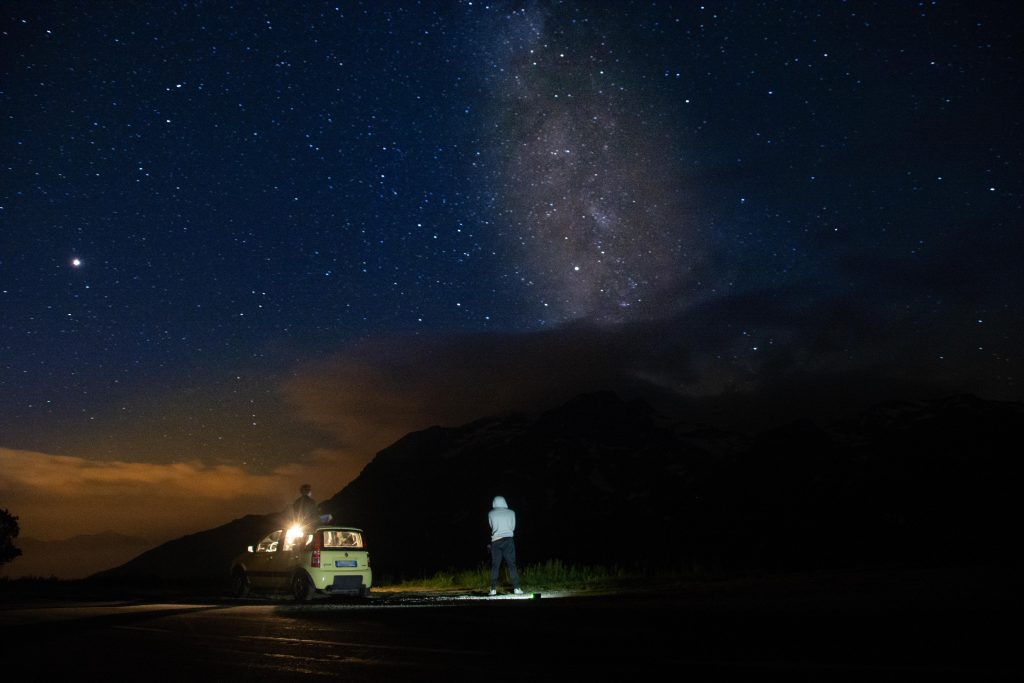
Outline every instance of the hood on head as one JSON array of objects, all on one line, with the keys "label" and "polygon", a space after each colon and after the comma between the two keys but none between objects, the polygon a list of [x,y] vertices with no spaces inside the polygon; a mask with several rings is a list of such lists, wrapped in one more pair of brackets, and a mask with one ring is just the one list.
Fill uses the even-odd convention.
[{"label": "hood on head", "polygon": [[506,501],[503,496],[495,496],[492,503],[492,508],[508,508]]}]

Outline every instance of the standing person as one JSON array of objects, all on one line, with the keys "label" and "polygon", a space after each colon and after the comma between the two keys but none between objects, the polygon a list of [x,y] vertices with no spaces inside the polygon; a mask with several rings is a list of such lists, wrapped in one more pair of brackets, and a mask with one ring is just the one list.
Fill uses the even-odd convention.
[{"label": "standing person", "polygon": [[311,495],[311,484],[303,484],[300,488],[300,496],[294,502],[292,507],[294,519],[297,523],[302,524],[313,523],[319,520],[318,505]]},{"label": "standing person", "polygon": [[514,511],[509,508],[503,496],[495,496],[488,517],[491,533],[491,542],[490,546],[492,563],[491,567],[489,596],[497,595],[496,587],[502,561],[505,562],[508,575],[514,586],[514,594],[519,595],[523,593],[520,587],[520,582],[516,565],[514,534],[516,519]]}]

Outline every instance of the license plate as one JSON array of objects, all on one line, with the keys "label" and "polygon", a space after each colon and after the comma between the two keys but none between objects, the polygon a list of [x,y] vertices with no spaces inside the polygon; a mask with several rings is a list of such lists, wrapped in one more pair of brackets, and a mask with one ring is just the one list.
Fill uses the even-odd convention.
[{"label": "license plate", "polygon": [[334,565],[338,568],[348,568],[357,567],[358,565],[357,560],[336,560]]}]

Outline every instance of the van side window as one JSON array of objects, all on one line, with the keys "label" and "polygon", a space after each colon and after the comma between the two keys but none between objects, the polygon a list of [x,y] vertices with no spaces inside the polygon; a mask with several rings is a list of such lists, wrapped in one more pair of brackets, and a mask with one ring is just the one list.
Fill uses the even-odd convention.
[{"label": "van side window", "polygon": [[278,547],[282,531],[278,530],[269,534],[260,541],[256,548],[255,552],[276,552]]}]

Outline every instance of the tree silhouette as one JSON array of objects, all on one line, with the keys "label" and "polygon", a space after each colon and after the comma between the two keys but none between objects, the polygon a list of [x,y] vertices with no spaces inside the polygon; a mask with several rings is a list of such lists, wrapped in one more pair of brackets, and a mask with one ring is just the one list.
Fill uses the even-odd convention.
[{"label": "tree silhouette", "polygon": [[18,517],[10,514],[7,509],[0,509],[0,565],[4,564],[16,558],[22,554],[22,551],[14,545],[14,539],[18,536],[19,532]]}]

